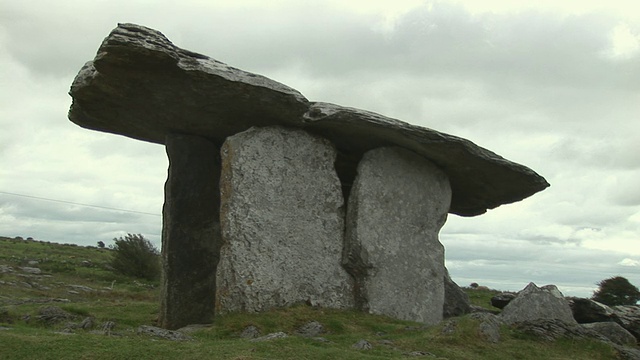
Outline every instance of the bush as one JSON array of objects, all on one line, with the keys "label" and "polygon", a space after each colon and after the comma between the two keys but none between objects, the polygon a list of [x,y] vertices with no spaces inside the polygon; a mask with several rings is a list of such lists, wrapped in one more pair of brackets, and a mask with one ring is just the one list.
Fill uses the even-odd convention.
[{"label": "bush", "polygon": [[592,300],[596,301],[609,306],[622,305],[635,305],[640,299],[640,291],[625,278],[620,276],[613,277],[603,280],[598,283],[599,289],[595,291]]},{"label": "bush", "polygon": [[148,280],[155,280],[159,279],[161,272],[161,266],[159,252],[150,241],[146,239],[140,234],[127,234],[127,236],[113,239],[116,244],[110,247],[114,250],[111,265],[115,271],[127,276],[132,276]]}]

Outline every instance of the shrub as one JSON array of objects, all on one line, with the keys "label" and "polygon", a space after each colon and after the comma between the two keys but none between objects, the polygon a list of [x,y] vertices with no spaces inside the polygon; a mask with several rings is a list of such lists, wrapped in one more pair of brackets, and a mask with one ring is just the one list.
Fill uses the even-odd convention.
[{"label": "shrub", "polygon": [[635,305],[640,299],[640,291],[625,278],[620,276],[613,277],[603,280],[598,283],[599,289],[595,291],[592,299],[608,306],[623,305]]},{"label": "shrub", "polygon": [[140,234],[127,234],[127,236],[113,239],[116,244],[110,247],[114,250],[111,265],[115,271],[127,276],[132,276],[148,280],[155,280],[159,279],[161,271],[159,252],[150,241],[146,239]]}]

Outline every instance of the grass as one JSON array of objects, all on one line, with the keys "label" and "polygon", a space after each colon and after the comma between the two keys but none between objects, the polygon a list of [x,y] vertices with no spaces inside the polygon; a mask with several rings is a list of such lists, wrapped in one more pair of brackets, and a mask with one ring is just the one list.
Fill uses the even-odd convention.
[{"label": "grass", "polygon": [[[154,325],[158,315],[159,285],[115,274],[109,269],[110,250],[12,239],[0,237],[0,270],[3,265],[13,267],[13,272],[0,272],[0,329],[0,358],[5,359],[202,359],[401,359],[420,352],[431,359],[616,359],[616,352],[606,344],[589,340],[562,340],[555,342],[540,341],[505,327],[501,330],[502,340],[497,344],[488,343],[478,336],[478,321],[467,316],[446,320],[455,322],[456,332],[446,335],[442,330],[446,322],[425,328],[421,324],[351,311],[345,311],[299,306],[256,314],[234,313],[216,317],[215,324],[190,333],[194,341],[174,342],[136,334],[135,329],[141,325]],[[34,320],[43,306],[58,306],[74,317],[71,322],[78,323],[88,316],[94,318],[97,325],[111,320],[117,324],[110,336],[78,329],[69,334],[60,332],[69,325],[64,322],[51,325]],[[264,342],[251,342],[238,336],[249,325],[256,326],[264,334],[281,331],[291,335],[287,338]],[[319,321],[327,331],[322,336],[326,341],[295,336],[296,329],[311,321]],[[495,291],[466,289],[474,305],[490,308],[489,300]],[[39,267],[43,274],[27,276],[17,268],[25,266]],[[351,346],[363,338],[374,346],[371,350],[357,350]]]}]

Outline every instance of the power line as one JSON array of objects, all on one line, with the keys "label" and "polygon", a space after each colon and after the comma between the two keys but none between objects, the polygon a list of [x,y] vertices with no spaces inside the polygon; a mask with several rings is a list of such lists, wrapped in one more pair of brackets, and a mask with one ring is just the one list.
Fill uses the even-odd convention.
[{"label": "power line", "polygon": [[150,213],[132,210],[109,207],[80,203],[41,197],[22,194],[12,193],[10,192],[0,191],[0,194],[3,194],[27,198],[47,201],[80,206],[96,208],[107,210],[117,211],[147,215],[156,216],[161,216],[160,214]]}]

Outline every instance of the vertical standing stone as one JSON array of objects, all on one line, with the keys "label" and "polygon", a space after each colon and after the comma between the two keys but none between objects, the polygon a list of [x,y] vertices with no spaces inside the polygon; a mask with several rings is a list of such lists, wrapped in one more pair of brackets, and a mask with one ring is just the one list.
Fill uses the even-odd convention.
[{"label": "vertical standing stone", "polygon": [[450,204],[451,190],[447,176],[438,168],[426,159],[410,151],[399,148],[377,148],[366,153],[358,166],[356,179],[349,197],[344,265],[355,278],[356,307],[371,313],[387,315],[396,318],[433,324],[442,320],[444,296],[444,249],[438,238],[439,230],[445,223]]},{"label": "vertical standing stone", "polygon": [[334,308],[349,308],[353,306],[352,279],[341,266],[344,224],[344,207],[341,186],[334,167],[336,151],[329,142],[302,131],[277,127],[254,128],[227,138],[222,147],[221,206],[221,218],[223,242],[218,270],[217,309],[223,311],[243,311],[254,312],[301,303]]},{"label": "vertical standing stone", "polygon": [[163,269],[162,290],[159,323],[163,328],[174,329],[190,324],[212,322],[215,308],[216,268],[219,259],[220,233],[219,212],[220,200],[219,189],[220,167],[219,148],[213,143],[201,137],[187,135],[171,134],[166,137],[166,149],[169,160],[168,177],[165,186],[165,201],[163,209],[163,222],[162,245]]}]

